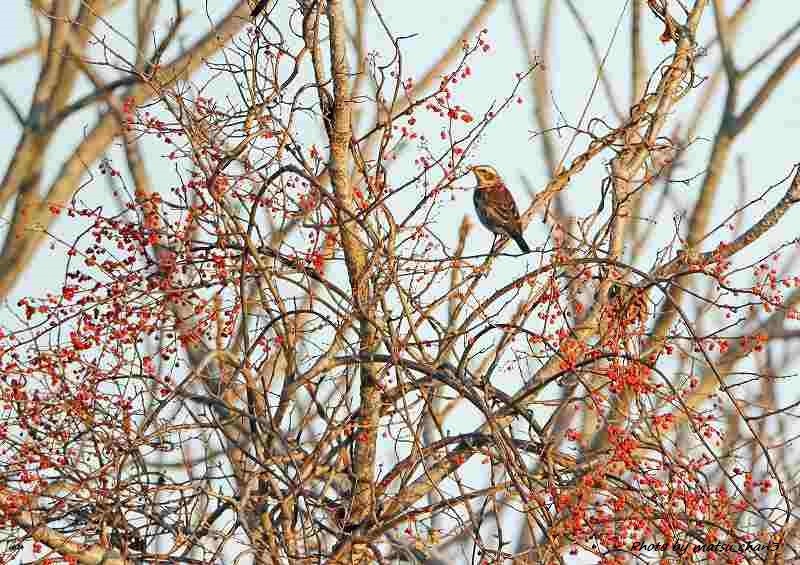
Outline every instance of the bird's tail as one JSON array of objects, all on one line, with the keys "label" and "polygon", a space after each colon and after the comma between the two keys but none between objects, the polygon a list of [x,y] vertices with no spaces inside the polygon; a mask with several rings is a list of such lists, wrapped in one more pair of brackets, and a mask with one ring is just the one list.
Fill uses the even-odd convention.
[{"label": "bird's tail", "polygon": [[525,240],[521,234],[513,234],[512,237],[520,249],[524,254],[530,253],[530,248]]}]

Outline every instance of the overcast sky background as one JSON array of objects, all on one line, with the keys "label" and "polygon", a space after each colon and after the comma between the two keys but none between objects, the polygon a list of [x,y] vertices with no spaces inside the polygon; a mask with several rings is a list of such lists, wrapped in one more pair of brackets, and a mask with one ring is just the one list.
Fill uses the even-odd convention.
[{"label": "overcast sky background", "polygon": [[[794,162],[799,161],[794,140],[800,121],[796,110],[800,101],[800,71],[793,71],[747,131],[739,137],[733,151],[747,158],[747,173],[753,188],[766,187],[786,175]],[[414,0],[378,3],[392,32],[397,36],[417,34],[403,43],[406,75],[419,77],[460,31],[481,2],[471,1],[438,2]],[[533,129],[531,97],[525,85],[521,91],[524,103],[502,114],[487,130],[471,163],[492,163],[504,177],[522,207],[530,200],[519,178],[524,175],[537,190],[548,182],[538,139],[530,140]],[[587,46],[564,2],[556,1],[553,59],[548,64],[551,75],[551,111],[558,124],[576,124],[591,93],[596,76]],[[471,64],[473,78],[456,93],[462,105],[478,113],[505,97],[513,86],[515,73],[525,70],[526,61],[514,26],[510,0],[502,0],[486,24],[492,49],[487,56],[476,57]],[[626,109],[629,93],[629,4],[628,0],[576,1],[602,53],[609,49],[605,71],[624,98],[622,107]],[[754,4],[748,24],[737,35],[736,55],[742,66],[800,15],[800,3],[770,0]],[[5,4],[6,16],[0,20],[0,53],[6,53],[35,39],[27,1],[14,0]],[[574,213],[579,215],[596,207],[606,160],[597,160],[571,185],[566,195]],[[95,113],[89,110],[72,118],[58,134],[59,141],[51,147],[45,172],[46,183],[56,176],[61,162],[91,123]],[[0,70],[0,84],[25,112],[28,108],[38,68],[31,60]],[[217,20],[232,6],[230,1],[200,2],[183,2],[194,13],[183,27],[182,43],[187,44],[207,29],[206,14]],[[690,167],[684,170],[688,176],[700,174],[711,144],[702,140],[712,138],[718,123],[719,112],[710,112],[699,132],[701,138],[690,151]],[[470,195],[461,192],[444,215],[435,216],[441,235],[453,242],[462,213],[472,214]],[[648,71],[672,52],[672,45],[662,45],[657,39],[663,27],[649,14],[644,18]],[[4,143],[0,150],[0,167],[6,168],[21,130],[6,106],[0,104]],[[37,274],[59,258],[43,250],[35,266],[25,278],[23,294],[37,293],[57,281]],[[159,153],[150,152],[149,169],[154,178],[174,183],[175,173]],[[599,117],[617,126],[600,87],[590,102],[588,117]],[[377,22],[370,21],[368,43],[389,56],[389,45]],[[527,5],[528,27],[534,42],[538,40],[540,2],[522,2]],[[122,33],[129,29],[133,2],[130,7],[115,12],[108,20]],[[664,131],[669,132],[699,97],[699,88],[680,103],[677,112]],[[715,51],[697,61],[698,75],[709,75],[717,66],[717,55]],[[743,84],[741,100],[746,101],[764,79],[764,72],[755,74]],[[702,174],[687,186],[673,186],[688,203],[693,199],[702,179]],[[700,43],[705,45],[713,28],[713,11],[709,8],[701,26]],[[721,193],[738,193],[732,158]],[[525,234],[534,246],[545,237],[537,219]],[[111,45],[124,51],[124,42],[109,30],[99,30]],[[473,238],[478,249],[485,249],[491,238],[483,232]],[[672,217],[661,216],[660,227],[672,233]],[[400,164],[392,178],[406,178],[411,171]],[[563,152],[571,136],[565,131],[557,142]],[[586,148],[586,139],[579,139],[569,157]],[[122,166],[121,153],[117,147],[107,155]],[[612,36],[621,16],[623,22],[612,44]],[[792,221],[788,217],[778,229],[785,229]],[[69,232],[62,219],[56,228]],[[157,32],[164,32],[167,22],[165,18]],[[722,103],[721,95],[715,102],[718,109]],[[774,242],[763,241],[763,250]]]},{"label": "overcast sky background", "polygon": [[[787,175],[800,158],[797,137],[800,126],[800,70],[793,71],[749,128],[737,140],[733,151],[744,156],[753,196]],[[481,2],[474,0],[436,2],[429,0],[378,0],[386,21],[396,36],[417,35],[403,44],[406,76],[419,77],[454,40]],[[519,179],[525,175],[538,191],[548,182],[538,139],[530,140],[533,127],[530,93],[526,85],[521,92],[523,102],[501,115],[487,131],[472,162],[493,164],[503,175],[522,208],[531,200]],[[524,70],[527,63],[514,26],[510,0],[502,0],[486,24],[491,51],[471,63],[473,77],[458,93],[462,105],[478,113],[509,93],[516,73]],[[552,88],[553,116],[562,124],[559,114],[570,124],[576,124],[591,93],[596,76],[588,48],[564,2],[557,0],[552,61],[548,61]],[[610,47],[605,72],[624,97],[623,109],[629,107],[629,40],[630,2],[623,0],[575,0],[603,54]],[[743,67],[781,32],[800,18],[800,1],[766,0],[754,3],[748,22],[737,34],[736,58]],[[12,307],[21,296],[60,290],[63,277],[63,249],[50,250],[44,247],[9,301]],[[35,40],[27,0],[7,0],[0,23],[0,56]],[[597,160],[570,185],[566,199],[577,214],[597,208],[605,160]],[[27,111],[38,71],[37,63],[30,60],[0,70],[0,84],[23,111]],[[95,113],[88,111],[71,118],[48,155],[45,184],[57,176],[60,163],[92,123]],[[183,41],[188,44],[207,29],[206,13],[217,21],[233,4],[227,0],[184,0],[184,7],[196,11],[184,27]],[[440,236],[453,243],[463,214],[472,214],[471,194],[457,191],[455,200],[434,216]],[[702,169],[712,144],[699,140],[689,152],[690,160],[685,177],[699,175],[687,185],[673,185],[687,204],[696,196],[702,180]],[[675,48],[657,41],[663,26],[647,11],[644,17],[648,73]],[[0,169],[5,170],[21,131],[7,107],[0,103],[0,124],[4,139],[0,149]],[[769,236],[752,248],[753,256],[775,247],[776,243],[796,237],[800,212],[792,210]],[[730,159],[714,217],[723,218],[735,208],[737,192],[735,160]],[[658,234],[649,256],[634,263],[647,270],[656,249],[667,243],[674,227],[672,213],[659,217]],[[741,100],[747,102],[776,62],[787,52],[786,47],[743,83]],[[153,148],[149,169],[154,178],[171,186],[177,182],[172,166]],[[605,100],[602,88],[598,88],[587,115],[618,125]],[[717,129],[722,98],[720,94],[698,134],[710,140]],[[502,259],[496,276],[506,281],[526,268],[524,259]],[[526,1],[527,23],[533,42],[538,42],[540,2]],[[693,106],[702,89],[696,89],[681,104],[664,131],[669,133]],[[371,18],[368,43],[388,54],[388,44],[378,23]],[[749,220],[769,209],[786,190],[782,186],[746,213]],[[697,74],[710,75],[717,66],[718,56],[714,50],[697,61]],[[546,234],[537,218],[525,234],[532,247],[542,244]],[[713,32],[713,12],[710,6],[704,17],[698,39],[704,46]],[[130,30],[131,7],[113,14],[110,20],[121,31]],[[486,232],[478,231],[471,243],[473,254],[485,251],[492,240]],[[68,241],[74,231],[63,216],[53,229]],[[101,177],[87,188],[102,202],[106,181]],[[414,168],[403,162],[391,174],[406,179]],[[579,139],[570,157],[587,147],[586,139]],[[117,147],[108,155],[122,166],[121,153]],[[109,43],[120,46],[121,40],[107,30]],[[558,143],[561,151],[567,146],[569,135],[565,133]],[[614,31],[621,17],[623,21],[613,42]],[[435,136],[438,131],[432,123],[428,135]],[[679,13],[674,2],[669,2],[672,13]],[[0,314],[0,321],[9,320],[7,311]],[[163,21],[157,32],[164,33],[167,22]],[[5,210],[2,222],[8,221],[10,210]],[[98,163],[90,164],[96,174]]]}]

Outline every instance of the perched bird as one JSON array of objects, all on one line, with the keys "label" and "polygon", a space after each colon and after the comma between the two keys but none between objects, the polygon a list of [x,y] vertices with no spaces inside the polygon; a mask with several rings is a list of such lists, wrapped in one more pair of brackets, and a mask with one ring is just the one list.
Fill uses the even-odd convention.
[{"label": "perched bird", "polygon": [[607,294],[608,300],[599,318],[598,330],[601,341],[606,344],[621,347],[629,353],[635,354],[647,330],[647,326],[650,315],[650,307],[647,297],[647,289],[638,288],[621,283],[613,282],[610,287]]},{"label": "perched bird", "polygon": [[496,236],[501,235],[509,237],[515,241],[523,253],[529,253],[530,249],[522,234],[522,225],[518,209],[511,193],[506,187],[499,175],[492,166],[480,165],[471,168],[477,182],[473,198],[476,211],[482,224]]}]

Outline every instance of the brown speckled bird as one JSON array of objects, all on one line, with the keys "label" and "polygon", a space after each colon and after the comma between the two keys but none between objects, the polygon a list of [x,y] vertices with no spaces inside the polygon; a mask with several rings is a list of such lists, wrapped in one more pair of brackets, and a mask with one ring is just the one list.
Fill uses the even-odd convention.
[{"label": "brown speckled bird", "polygon": [[477,180],[473,198],[476,211],[482,224],[496,236],[501,235],[507,236],[515,241],[523,253],[529,253],[530,249],[522,234],[523,230],[519,212],[513,197],[494,168],[490,166],[482,165],[470,168]]}]

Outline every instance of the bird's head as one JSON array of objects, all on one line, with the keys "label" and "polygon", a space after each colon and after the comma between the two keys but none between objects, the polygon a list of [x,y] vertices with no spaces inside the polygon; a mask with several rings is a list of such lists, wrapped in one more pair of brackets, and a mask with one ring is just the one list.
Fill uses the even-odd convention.
[{"label": "bird's head", "polygon": [[493,167],[485,165],[472,166],[471,171],[474,175],[479,186],[490,184],[494,184],[500,181],[499,175]]}]

